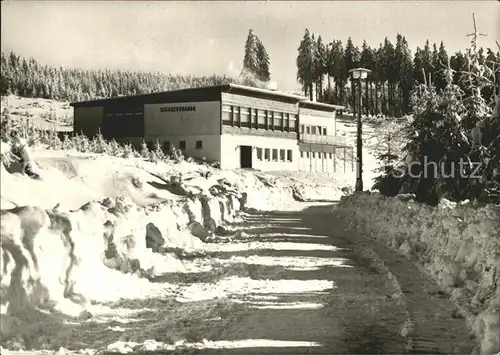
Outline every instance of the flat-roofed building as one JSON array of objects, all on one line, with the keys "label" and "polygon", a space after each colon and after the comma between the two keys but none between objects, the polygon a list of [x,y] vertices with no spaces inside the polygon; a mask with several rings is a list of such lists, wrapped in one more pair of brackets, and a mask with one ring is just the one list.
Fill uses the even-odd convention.
[{"label": "flat-roofed building", "polygon": [[[299,133],[301,115],[308,126],[321,126],[322,132],[329,133],[328,137],[335,136],[335,110],[342,107],[309,102],[305,97],[274,91],[232,84],[217,86],[179,90],[142,95],[128,96],[72,103],[74,110],[74,132],[92,136],[101,131],[104,138],[130,142],[138,148],[144,139],[151,148],[157,140],[167,152],[174,146],[180,149],[188,156],[204,159],[208,162],[219,162],[222,169],[253,168],[266,171],[275,170],[300,170],[302,163],[300,157],[301,141],[308,137]],[[342,138],[323,144],[342,143]]]}]

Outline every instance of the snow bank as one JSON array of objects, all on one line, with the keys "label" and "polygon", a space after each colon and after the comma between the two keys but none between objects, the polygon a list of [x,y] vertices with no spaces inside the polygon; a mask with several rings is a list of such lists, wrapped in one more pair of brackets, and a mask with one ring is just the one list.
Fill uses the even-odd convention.
[{"label": "snow bank", "polygon": [[139,298],[164,296],[172,293],[168,284],[149,282],[149,278],[164,272],[187,272],[185,266],[175,257],[162,254],[170,248],[194,249],[202,247],[202,238],[210,235],[223,218],[231,218],[241,206],[237,201],[241,196],[232,194],[224,196],[203,196],[188,198],[181,201],[167,201],[142,207],[135,205],[129,197],[108,198],[99,202],[91,202],[74,211],[62,212],[27,206],[2,211],[0,217],[2,237],[1,242],[0,264],[2,275],[1,284],[2,342],[18,335],[27,321],[39,320],[40,308],[48,307],[72,317],[82,317],[93,313],[91,302],[115,301],[121,298]]},{"label": "snow bank", "polygon": [[492,205],[476,206],[470,203],[457,204],[444,200],[436,208],[416,203],[411,196],[401,196],[394,198],[387,198],[378,194],[365,193],[342,198],[333,215],[343,221],[346,231],[366,234],[373,237],[406,255],[411,260],[422,266],[442,287],[457,305],[462,316],[466,317],[469,328],[476,337],[481,349],[481,353],[490,355],[500,350],[500,259],[500,207]]}]

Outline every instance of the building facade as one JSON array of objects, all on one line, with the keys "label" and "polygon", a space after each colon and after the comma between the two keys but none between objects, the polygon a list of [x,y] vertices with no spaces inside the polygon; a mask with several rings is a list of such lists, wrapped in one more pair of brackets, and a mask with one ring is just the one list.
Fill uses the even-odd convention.
[{"label": "building facade", "polygon": [[74,132],[92,136],[101,132],[104,138],[130,142],[135,146],[140,146],[144,139],[151,148],[157,140],[168,153],[174,146],[182,150],[185,155],[203,159],[209,162],[219,162],[222,169],[253,168],[265,171],[276,170],[296,170],[327,171],[327,166],[319,170],[320,163],[311,164],[312,153],[307,161],[306,152],[331,151],[335,148],[346,147],[345,139],[335,136],[335,111],[342,107],[307,101],[306,97],[232,84],[218,86],[180,90],[159,93],[71,103],[74,108]]}]

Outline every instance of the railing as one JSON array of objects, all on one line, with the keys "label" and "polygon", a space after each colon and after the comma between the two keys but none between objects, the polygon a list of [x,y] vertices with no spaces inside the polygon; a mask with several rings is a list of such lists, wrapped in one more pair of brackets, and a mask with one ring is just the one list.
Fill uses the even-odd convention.
[{"label": "railing", "polygon": [[299,141],[302,142],[306,143],[329,144],[339,146],[348,146],[347,140],[346,137],[341,136],[321,135],[301,133],[299,135]]}]

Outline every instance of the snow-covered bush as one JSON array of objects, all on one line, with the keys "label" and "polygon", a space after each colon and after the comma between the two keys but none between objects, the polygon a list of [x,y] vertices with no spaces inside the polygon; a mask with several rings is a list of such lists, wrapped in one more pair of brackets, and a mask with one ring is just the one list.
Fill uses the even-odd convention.
[{"label": "snow-covered bush", "polygon": [[[403,177],[394,180],[392,162],[387,162],[383,173],[378,179],[376,188],[386,195],[394,195],[398,191],[402,193],[414,193],[418,201],[436,206],[441,197],[456,201],[471,199],[477,199],[485,202],[500,203],[500,132],[500,116],[487,103],[483,96],[485,89],[494,89],[494,73],[488,71],[486,65],[479,60],[480,56],[474,46],[468,57],[468,70],[460,73],[461,80],[465,80],[466,92],[453,82],[454,73],[448,62],[448,68],[443,70],[446,81],[446,87],[438,93],[435,87],[428,83],[416,86],[412,94],[413,120],[404,127],[405,146],[403,151],[407,155],[396,166]],[[379,157],[383,160],[391,156],[386,154]]]},{"label": "snow-covered bush", "polygon": [[184,161],[185,159],[181,149],[178,149],[174,146],[172,146],[172,150],[170,156],[170,157],[174,162],[179,163]]}]

